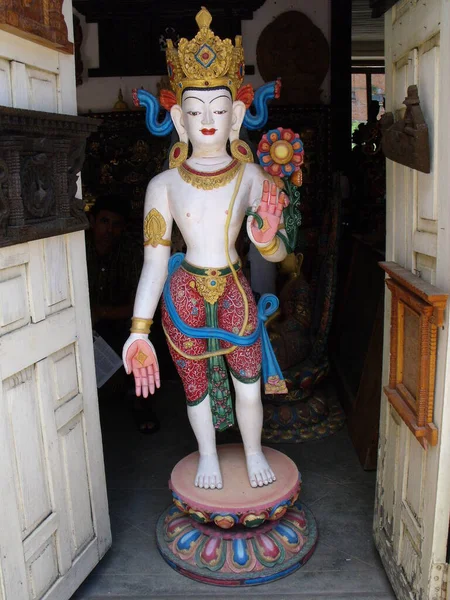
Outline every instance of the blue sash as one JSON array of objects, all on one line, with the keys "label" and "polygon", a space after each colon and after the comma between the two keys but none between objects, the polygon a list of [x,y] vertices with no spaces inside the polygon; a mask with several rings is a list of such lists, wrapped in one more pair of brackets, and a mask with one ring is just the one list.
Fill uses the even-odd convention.
[{"label": "blue sash", "polygon": [[249,335],[240,336],[219,328],[211,327],[192,327],[186,324],[180,317],[177,312],[170,293],[170,282],[173,275],[180,266],[184,259],[184,253],[176,253],[170,258],[168,268],[169,273],[163,289],[164,301],[170,317],[174,324],[181,333],[191,338],[204,339],[216,339],[228,342],[237,346],[249,346],[253,344],[261,337],[262,347],[262,375],[266,393],[287,393],[286,385],[271,344],[264,322],[278,309],[279,301],[275,294],[263,294],[258,303],[258,325],[254,332]]}]

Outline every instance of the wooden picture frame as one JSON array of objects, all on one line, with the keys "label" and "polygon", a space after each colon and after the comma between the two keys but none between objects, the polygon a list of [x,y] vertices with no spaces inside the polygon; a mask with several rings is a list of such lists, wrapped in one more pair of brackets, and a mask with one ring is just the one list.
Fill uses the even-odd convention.
[{"label": "wooden picture frame", "polygon": [[433,422],[434,390],[437,346],[437,329],[443,325],[443,319],[448,295],[432,285],[393,262],[380,262],[380,266],[387,274],[386,284],[391,292],[391,335],[389,384],[383,388],[386,396],[419,442],[426,449],[428,445],[436,446],[438,439],[438,431]]},{"label": "wooden picture frame", "polygon": [[73,54],[73,43],[68,40],[68,30],[62,10],[63,0],[1,0],[0,5],[0,28],[34,42],[68,54]]}]

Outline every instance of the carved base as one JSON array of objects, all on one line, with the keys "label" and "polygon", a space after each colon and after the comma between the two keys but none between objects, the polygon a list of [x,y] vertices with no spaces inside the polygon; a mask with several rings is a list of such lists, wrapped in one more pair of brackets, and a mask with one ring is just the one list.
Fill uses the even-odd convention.
[{"label": "carved base", "polygon": [[317,527],[311,512],[297,501],[301,481],[295,463],[281,452],[268,448],[262,449],[277,478],[271,485],[253,488],[249,484],[243,447],[239,444],[218,445],[219,460],[224,484],[223,489],[200,489],[193,485],[198,462],[198,453],[192,453],[180,461],[172,471],[170,483],[175,503],[161,515],[157,525],[157,541],[160,552],[169,565],[187,577],[206,583],[228,586],[255,585],[275,580],[293,572],[308,560],[313,553],[317,539]]},{"label": "carved base", "polygon": [[226,586],[248,586],[272,582],[294,572],[309,560],[314,551],[318,535],[316,521],[308,508],[298,502],[278,521],[266,523],[254,529],[239,527],[226,531],[214,525],[201,525],[174,506],[169,507],[161,516],[157,525],[157,542],[159,551],[168,564],[182,575],[204,583]]}]

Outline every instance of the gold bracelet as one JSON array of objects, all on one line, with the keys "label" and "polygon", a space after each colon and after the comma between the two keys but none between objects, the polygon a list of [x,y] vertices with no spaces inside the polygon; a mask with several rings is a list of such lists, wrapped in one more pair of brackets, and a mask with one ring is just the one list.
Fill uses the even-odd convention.
[{"label": "gold bracelet", "polygon": [[132,325],[130,331],[131,333],[150,334],[150,328],[153,322],[153,319],[145,319],[137,317],[132,317]]},{"label": "gold bracelet", "polygon": [[269,256],[272,255],[278,250],[280,243],[278,236],[275,236],[274,238],[268,246],[264,247],[257,247],[257,248],[261,255],[265,256]]}]

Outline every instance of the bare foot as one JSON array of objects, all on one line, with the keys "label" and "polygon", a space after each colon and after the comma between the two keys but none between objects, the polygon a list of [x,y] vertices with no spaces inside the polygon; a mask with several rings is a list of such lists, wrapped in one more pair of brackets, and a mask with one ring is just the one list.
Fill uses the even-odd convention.
[{"label": "bare foot", "polygon": [[276,476],[270,467],[262,451],[257,453],[246,456],[247,468],[249,480],[252,487],[256,487],[270,484],[276,480]]},{"label": "bare foot", "polygon": [[206,489],[222,489],[223,485],[221,472],[217,453],[212,455],[200,455],[197,472],[195,480],[195,486]]}]

